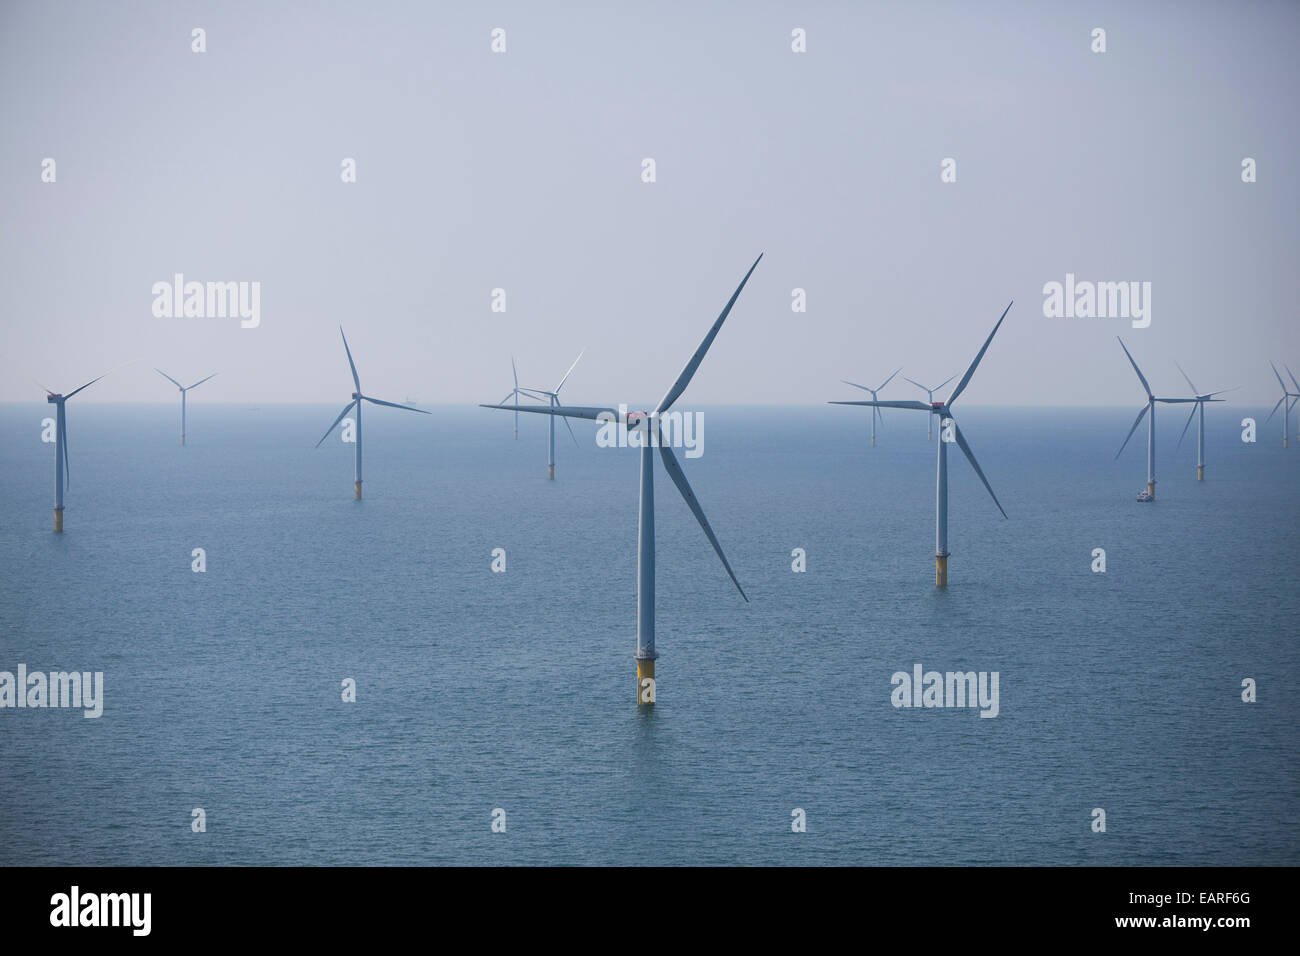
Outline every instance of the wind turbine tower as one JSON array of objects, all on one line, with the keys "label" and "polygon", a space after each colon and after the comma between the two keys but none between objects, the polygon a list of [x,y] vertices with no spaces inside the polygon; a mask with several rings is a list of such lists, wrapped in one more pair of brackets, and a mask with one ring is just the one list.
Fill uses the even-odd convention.
[{"label": "wind turbine tower", "polygon": [[984,485],[1005,519],[1007,517],[952,414],[952,405],[965,389],[1011,307],[1012,302],[1007,307],[961,380],[947,400],[924,403],[917,401],[837,401],[830,404],[870,406],[874,409],[886,407],[922,410],[939,417],[941,431],[937,445],[935,583],[940,588],[947,587],[948,545],[948,486],[947,445],[953,442],[957,443]]},{"label": "wind turbine tower", "polygon": [[1147,402],[1136,418],[1124,442],[1116,455],[1117,460],[1144,417],[1148,415],[1147,486],[1144,495],[1139,495],[1139,500],[1147,502],[1155,501],[1155,409],[1157,403],[1173,404],[1188,403],[1198,403],[1200,399],[1159,398],[1154,395],[1147,381],[1121,339],[1116,337],[1129,360],[1147,395]]},{"label": "wind turbine tower", "polygon": [[1282,397],[1274,407],[1267,419],[1266,424],[1273,416],[1279,407],[1283,407],[1283,448],[1288,447],[1289,418],[1289,411],[1297,403],[1293,400],[1300,400],[1300,383],[1296,382],[1295,378],[1288,367],[1284,365],[1297,389],[1297,393],[1290,392],[1284,381],[1271,361],[1270,365],[1283,391]]},{"label": "wind turbine tower", "polygon": [[871,432],[871,447],[876,447],[876,428],[877,418],[883,425],[883,414],[877,410],[883,404],[878,401],[878,394],[901,370],[900,366],[879,386],[873,388],[844,380],[840,380],[845,384],[867,391],[872,395],[873,402],[864,402],[860,404],[875,406],[872,413]]},{"label": "wind turbine tower", "polygon": [[177,381],[159,369],[155,368],[158,372],[174,384],[180,392],[181,400],[181,428],[180,443],[185,446],[186,440],[186,396],[188,391],[197,387],[215,376],[217,373],[210,375],[188,387],[182,385]]},{"label": "wind turbine tower", "polygon": [[[560,408],[559,393],[565,383],[585,352],[585,348],[575,360],[554,390],[548,390],[536,388],[523,388],[516,385],[516,391],[546,402],[553,408]],[[555,474],[555,416],[551,416],[549,423],[548,450],[548,480],[554,480]],[[575,444],[578,444],[571,427],[566,420],[564,422]]]},{"label": "wind turbine tower", "polygon": [[346,405],[315,447],[318,448],[350,411],[355,411],[355,440],[354,457],[355,461],[354,498],[358,501],[362,499],[362,429],[361,402],[413,411],[422,414],[431,414],[427,411],[401,404],[381,400],[362,394],[358,374],[350,352],[346,338],[340,325],[340,332],[356,389],[352,394],[352,401]]},{"label": "wind turbine tower", "polygon": [[655,563],[653,464],[654,449],[658,450],[665,469],[695,517],[742,597],[748,601],[714,533],[669,444],[664,443],[661,424],[665,415],[687,387],[748,280],[761,258],[761,254],[748,271],[702,342],[659,404],[650,412],[621,412],[613,406],[562,406],[555,402],[545,406],[495,405],[486,407],[593,420],[629,428],[629,444],[635,446],[633,434],[640,435],[637,607],[637,691],[639,704],[653,705],[655,701],[655,662],[658,656],[655,645]]},{"label": "wind turbine tower", "polygon": [[1236,389],[1226,389],[1204,394],[1198,394],[1195,386],[1179,364],[1178,369],[1191,388],[1195,397],[1195,404],[1180,437],[1176,450],[1180,447],[1193,418],[1199,415],[1197,439],[1197,481],[1204,481],[1205,411],[1204,405],[1208,402],[1221,402],[1226,400],[1214,398],[1213,396],[1235,390]]},{"label": "wind turbine tower", "polygon": [[67,400],[104,377],[102,375],[64,395],[45,389],[47,393],[47,402],[56,406],[55,481],[54,531],[60,534],[63,530],[64,493],[66,486],[70,484],[70,468],[68,460],[65,404]]}]

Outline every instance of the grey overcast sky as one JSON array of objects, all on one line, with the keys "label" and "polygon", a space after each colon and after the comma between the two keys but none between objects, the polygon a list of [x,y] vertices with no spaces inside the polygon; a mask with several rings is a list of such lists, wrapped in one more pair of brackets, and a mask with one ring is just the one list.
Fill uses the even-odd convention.
[{"label": "grey overcast sky", "polygon": [[[1121,333],[1159,394],[1184,395],[1178,360],[1202,390],[1240,384],[1235,402],[1271,405],[1279,393],[1268,359],[1300,372],[1296,293],[1300,4],[1289,2],[741,3],[11,2],[0,4],[0,285],[3,295],[0,401],[41,401],[33,379],[62,390],[132,360],[84,396],[87,401],[173,401],[155,366],[190,382],[215,371],[205,402],[341,402],[352,389],[336,326],[344,324],[368,394],[431,404],[497,401],[509,387],[512,352],[526,384],[553,386],[582,347],[588,352],[564,390],[568,402],[650,402],[662,396],[756,255],[766,254],[687,394],[689,403],[809,403],[853,397],[841,378],[874,384],[893,370],[934,382],[964,369],[1009,300],[1016,303],[965,398],[970,404],[1139,405],[1143,395],[1114,338]],[[236,318],[155,318],[151,287],[179,272],[188,280],[261,282],[261,326],[243,330]],[[1044,318],[1042,285],[1070,272],[1083,280],[1152,282],[1151,321]],[[356,158],[357,183],[340,181],[343,158]],[[1242,183],[1242,158],[1256,159],[1258,182]],[[944,158],[957,160],[957,182],[939,181]],[[791,311],[792,289],[806,289],[807,313]],[[190,51],[194,27],[206,30],[206,53]],[[505,29],[506,53],[491,52],[492,29]],[[791,52],[793,29],[805,29],[807,53]],[[645,157],[655,159],[657,182],[640,181]],[[496,287],[506,289],[506,313],[490,311]],[[1106,30],[1106,53],[1091,52],[1095,27]],[[43,159],[56,160],[56,182],[42,182]],[[883,397],[918,397],[901,381]]]}]

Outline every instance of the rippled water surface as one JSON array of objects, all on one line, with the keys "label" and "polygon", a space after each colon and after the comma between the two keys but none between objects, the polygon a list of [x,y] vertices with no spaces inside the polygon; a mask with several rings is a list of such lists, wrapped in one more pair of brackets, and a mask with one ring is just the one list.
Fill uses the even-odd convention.
[{"label": "rippled water surface", "polygon": [[[1300,864],[1296,697],[1300,608],[1300,446],[1283,451],[1275,420],[1252,446],[1239,440],[1243,408],[1217,407],[1209,417],[1207,481],[1195,482],[1193,435],[1174,453],[1182,418],[1162,416],[1158,502],[1133,501],[1146,476],[1142,436],[1115,462],[1132,410],[966,409],[963,429],[1010,517],[1004,521],[954,445],[951,463],[950,588],[933,588],[935,450],[920,414],[891,413],[873,451],[862,408],[705,409],[705,455],[682,463],[751,601],[742,601],[662,468],[658,468],[658,707],[635,707],[637,451],[596,448],[590,422],[559,433],[557,481],[546,481],[545,421],[525,416],[516,442],[506,413],[437,407],[429,418],[382,411],[366,415],[366,501],[352,501],[351,448],[334,439],[312,450],[335,408],[207,406],[195,400],[182,449],[172,406],[68,405],[72,481],[63,536],[52,535],[53,446],[39,442],[45,404],[0,406],[0,669],[103,671],[106,703],[100,720],[65,710],[0,709],[0,863],[128,864],[795,863]],[[919,663],[927,669],[1000,672],[1000,715],[988,720],[969,709],[894,709],[890,675]],[[1092,808],[1107,810],[1107,833],[1090,832]],[[192,808],[206,809],[207,833],[191,833]],[[492,549],[506,549],[507,573],[490,572]],[[491,833],[491,810],[506,809],[507,833]],[[190,571],[193,548],[206,549],[207,573]],[[793,808],[806,810],[807,833],[790,832]],[[806,549],[807,573],[791,572],[792,549]],[[1245,677],[1258,682],[1258,703],[1241,702]],[[355,678],[357,703],[341,701],[340,681]],[[1095,547],[1106,549],[1107,573],[1090,572]]]}]

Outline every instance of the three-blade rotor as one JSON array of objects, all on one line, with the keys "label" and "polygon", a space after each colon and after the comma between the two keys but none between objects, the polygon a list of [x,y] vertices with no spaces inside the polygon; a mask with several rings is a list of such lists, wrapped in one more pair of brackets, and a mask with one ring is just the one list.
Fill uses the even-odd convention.
[{"label": "three-blade rotor", "polygon": [[342,410],[326,432],[314,447],[318,448],[346,416],[349,412],[358,407],[362,400],[372,404],[406,410],[428,415],[429,411],[408,405],[390,402],[362,394],[359,382],[359,376],[344,333],[340,325],[340,332],[347,356],[352,376],[356,390],[351,401]]},{"label": "three-blade rotor", "polygon": [[[1013,304],[1011,301],[1004,311],[951,395],[946,401],[927,403],[909,400],[881,401],[875,398],[875,394],[883,384],[876,390],[850,382],[846,383],[873,393],[873,401],[834,401],[829,404],[873,407],[873,412],[880,408],[894,408],[918,410],[934,413],[952,420],[953,437],[1005,519],[1007,516],[991,487],[953,416],[951,407],[953,403],[967,386]],[[932,391],[912,382],[928,392]]]},{"label": "three-blade rotor", "polygon": [[[742,598],[748,600],[674,453],[660,441],[659,416],[670,409],[689,384],[750,277],[762,258],[761,254],[751,266],[700,344],[653,412],[620,412],[615,406],[571,406],[558,404],[558,391],[568,376],[568,372],[555,391],[519,388],[519,391],[549,397],[548,405],[484,405],[480,407],[581,419],[614,422],[629,427],[645,428],[644,441],[651,446],[657,446],[666,471],[700,525]],[[636,418],[636,424],[629,423]]]}]

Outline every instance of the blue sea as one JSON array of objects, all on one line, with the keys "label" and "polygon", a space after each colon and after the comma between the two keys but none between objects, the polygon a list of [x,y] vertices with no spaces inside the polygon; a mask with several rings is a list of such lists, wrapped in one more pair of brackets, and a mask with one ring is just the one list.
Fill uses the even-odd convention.
[{"label": "blue sea", "polygon": [[[1114,460],[1137,408],[1032,410],[970,406],[958,418],[1010,519],[1003,519],[954,444],[950,450],[950,587],[934,588],[935,451],[921,414],[889,413],[873,450],[864,408],[705,408],[704,456],[681,462],[751,602],[744,603],[658,463],[657,706],[635,706],[637,449],[597,448],[591,422],[557,433],[557,480],[546,480],[546,421],[492,410],[436,406],[429,417],[372,410],[365,417],[365,501],[353,501],[351,448],[336,436],[313,450],[336,407],[206,405],[198,395],[189,405],[189,445],[179,446],[178,407],[68,403],[71,479],[63,535],[52,534],[53,446],[39,440],[45,403],[0,406],[0,669],[103,671],[103,717],[56,709],[0,709],[0,864],[1300,864],[1300,760],[1297,756],[1300,605],[1300,444],[1285,450],[1266,410],[1214,405],[1207,415],[1207,481],[1196,483],[1194,433],[1174,452],[1184,416],[1161,411],[1156,503],[1134,501],[1145,482],[1145,427]],[[975,709],[894,708],[891,675],[923,669],[999,672],[999,716],[983,720]],[[1240,440],[1246,414],[1262,423],[1255,445]],[[491,572],[492,549],[506,549],[507,571]],[[206,572],[191,571],[192,549],[206,549]],[[1093,548],[1105,548],[1107,572],[1092,572]],[[207,832],[191,831],[193,808],[204,808]],[[806,550],[807,572],[792,572],[793,549]],[[1256,681],[1258,702],[1242,702],[1244,678]],[[1106,810],[1106,832],[1092,832],[1093,808]],[[794,809],[805,811],[806,833],[791,832]],[[342,701],[344,679],[356,680],[357,701]],[[505,810],[506,832],[491,830],[495,808]]]}]

